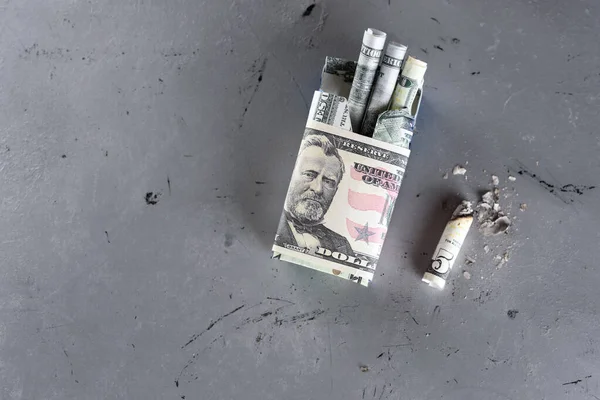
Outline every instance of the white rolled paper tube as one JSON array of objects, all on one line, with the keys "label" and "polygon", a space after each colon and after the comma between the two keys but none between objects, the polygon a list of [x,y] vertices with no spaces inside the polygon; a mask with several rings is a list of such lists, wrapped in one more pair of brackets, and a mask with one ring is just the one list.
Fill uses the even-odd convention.
[{"label": "white rolled paper tube", "polygon": [[384,32],[373,28],[369,28],[365,30],[363,37],[363,44],[368,47],[378,50],[382,50],[384,46],[387,34]]},{"label": "white rolled paper tube", "polygon": [[445,287],[446,282],[456,260],[473,221],[473,210],[471,202],[463,201],[456,209],[451,219],[447,224],[444,230],[441,238],[435,250],[429,267],[423,276],[422,281],[427,283],[431,286],[441,290]]}]

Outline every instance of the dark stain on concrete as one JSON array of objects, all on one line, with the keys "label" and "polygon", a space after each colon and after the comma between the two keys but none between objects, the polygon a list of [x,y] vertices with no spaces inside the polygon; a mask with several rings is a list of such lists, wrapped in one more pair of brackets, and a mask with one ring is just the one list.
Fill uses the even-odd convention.
[{"label": "dark stain on concrete", "polygon": [[261,83],[263,79],[263,75],[265,70],[268,59],[264,58],[258,69],[257,68],[260,59],[255,60],[249,70],[253,74],[250,76],[257,76],[257,83],[243,90],[240,89],[240,93],[250,88],[252,91],[249,99],[246,105],[240,118],[240,122],[238,126],[241,129],[243,126],[244,120],[250,106],[254,99],[254,98],[258,91]]},{"label": "dark stain on concrete", "polygon": [[302,15],[302,17],[305,17],[310,16],[316,5],[314,2],[313,4],[309,5],[305,10]]},{"label": "dark stain on concrete", "polygon": [[233,241],[235,237],[235,236],[229,233],[226,233],[225,235],[225,239],[224,243],[225,247],[230,247],[233,245]]},{"label": "dark stain on concrete", "polygon": [[155,205],[158,203],[161,193],[159,192],[156,193],[152,192],[147,192],[145,196],[145,201],[147,205]]},{"label": "dark stain on concrete", "polygon": [[541,178],[536,174],[529,171],[525,169],[521,169],[516,172],[520,175],[528,176],[538,182],[540,186],[550,193],[553,194],[563,201],[566,204],[572,203],[575,201],[571,199],[570,200],[562,198],[557,192],[566,193],[573,193],[579,195],[583,195],[587,191],[593,190],[597,187],[593,185],[581,185],[569,184],[563,185],[553,184]]}]

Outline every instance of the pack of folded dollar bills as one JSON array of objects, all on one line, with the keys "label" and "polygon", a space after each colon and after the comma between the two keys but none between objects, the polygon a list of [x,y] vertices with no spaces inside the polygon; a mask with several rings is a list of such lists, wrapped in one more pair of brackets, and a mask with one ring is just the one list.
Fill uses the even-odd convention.
[{"label": "pack of folded dollar bills", "polygon": [[272,251],[275,258],[335,275],[367,286],[372,281],[410,154],[410,145],[421,100],[427,64],[412,57],[406,57],[407,47],[392,41],[385,46],[386,33],[373,29],[367,29],[364,34],[358,62],[327,56],[323,70],[320,90],[315,92],[290,183]]}]

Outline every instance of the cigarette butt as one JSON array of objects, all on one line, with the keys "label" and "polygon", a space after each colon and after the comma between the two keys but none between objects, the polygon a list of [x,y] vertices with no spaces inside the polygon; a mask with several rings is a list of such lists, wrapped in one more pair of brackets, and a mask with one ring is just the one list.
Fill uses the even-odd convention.
[{"label": "cigarette butt", "polygon": [[445,287],[446,281],[455,262],[473,221],[473,210],[471,202],[463,201],[456,209],[451,219],[447,224],[434,253],[429,267],[423,276],[422,280],[431,286],[441,290]]}]

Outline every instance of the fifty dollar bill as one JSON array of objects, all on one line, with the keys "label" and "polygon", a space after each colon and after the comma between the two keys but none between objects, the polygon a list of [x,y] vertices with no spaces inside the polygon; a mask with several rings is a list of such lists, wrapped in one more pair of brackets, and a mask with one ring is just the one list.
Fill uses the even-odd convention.
[{"label": "fifty dollar bill", "polygon": [[[367,286],[372,279],[387,232],[389,221],[404,174],[410,151],[406,149],[356,134],[338,127],[315,121],[313,117],[319,113],[310,113],[288,190],[273,249],[273,257],[345,278]],[[313,103],[318,105],[323,97],[323,92],[315,92]],[[327,122],[326,113],[318,117]],[[325,108],[331,105],[325,100]]]}]

